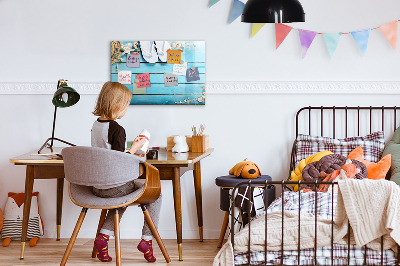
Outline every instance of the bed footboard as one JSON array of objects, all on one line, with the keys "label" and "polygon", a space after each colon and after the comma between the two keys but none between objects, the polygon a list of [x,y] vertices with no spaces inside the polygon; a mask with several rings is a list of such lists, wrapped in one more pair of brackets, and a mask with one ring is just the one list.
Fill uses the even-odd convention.
[{"label": "bed footboard", "polygon": [[[321,185],[331,185],[334,192],[338,187],[337,181],[327,182],[277,181],[266,181],[266,182],[250,180],[239,184],[232,191],[233,196],[238,188],[244,186],[257,187],[265,190],[266,198],[268,198],[268,187],[274,184],[277,188],[280,186],[282,190],[281,197],[276,199],[275,202],[281,201],[281,207],[280,211],[282,212],[281,226],[280,251],[272,251],[279,254],[279,259],[269,259],[268,240],[268,215],[272,215],[267,212],[267,202],[265,202],[265,212],[264,216],[265,223],[263,227],[265,241],[263,251],[257,250],[258,254],[263,253],[263,260],[253,258],[252,241],[252,237],[251,230],[253,221],[250,218],[247,225],[248,229],[248,235],[247,252],[241,253],[246,259],[247,263],[239,263],[239,265],[332,265],[400,265],[400,251],[394,258],[394,255],[389,256],[392,251],[384,252],[383,239],[381,236],[380,251],[370,251],[366,246],[358,249],[359,254],[363,253],[363,260],[361,263],[359,256],[357,264],[352,264],[351,256],[351,252],[355,253],[354,248],[350,241],[350,224],[348,224],[348,229],[346,239],[347,244],[342,249],[346,248],[346,251],[342,251],[340,258],[335,249],[334,236],[334,223],[335,197],[336,193],[324,193],[327,197],[331,197],[329,205],[331,234],[330,245],[330,256],[326,256],[327,250],[329,250],[329,245],[325,251],[325,255],[324,260],[325,264],[318,260],[317,256],[318,231],[317,233],[318,201],[318,187]],[[285,185],[293,185],[291,184],[304,185],[312,185],[314,189],[308,193],[312,193],[312,202],[308,201],[307,204],[313,204],[315,220],[314,247],[305,251],[301,249],[301,239],[302,239],[300,227],[301,223],[301,218],[302,194],[305,193],[300,190],[296,192],[291,191],[290,193],[296,193],[299,201],[297,212],[298,222],[297,250],[290,251],[297,259],[295,262],[293,258],[290,262],[285,261],[285,244],[284,240],[285,224],[284,215],[285,211],[285,191],[289,192]],[[231,226],[230,239],[233,249],[235,250],[234,218],[235,216],[234,199],[232,196],[231,205]],[[374,252],[373,264],[370,261],[367,254],[371,254]],[[250,191],[250,198],[252,198],[252,188]]]}]

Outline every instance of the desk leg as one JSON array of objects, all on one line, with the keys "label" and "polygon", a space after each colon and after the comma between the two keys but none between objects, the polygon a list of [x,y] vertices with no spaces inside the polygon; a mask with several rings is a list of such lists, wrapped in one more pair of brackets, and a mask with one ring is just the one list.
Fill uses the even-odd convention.
[{"label": "desk leg", "polygon": [[179,261],[182,261],[182,222],[181,201],[181,196],[180,175],[180,169],[179,167],[175,167],[173,168],[174,172],[174,176],[172,180],[173,184],[174,205],[175,213],[176,226],[177,236],[178,249],[179,257]]},{"label": "desk leg", "polygon": [[200,161],[196,163],[195,162],[193,171],[194,181],[195,192],[198,222],[199,230],[200,242],[203,242],[203,225],[202,206],[202,199],[201,180],[201,174]]},{"label": "desk leg", "polygon": [[27,166],[26,171],[25,190],[24,199],[23,220],[22,224],[21,243],[21,250],[20,259],[24,259],[24,254],[26,242],[28,227],[29,218],[31,203],[33,186],[34,182],[34,166],[28,165]]},{"label": "desk leg", "polygon": [[57,222],[57,241],[60,241],[60,234],[61,224],[62,212],[63,194],[64,182],[64,178],[58,178],[57,181]]}]

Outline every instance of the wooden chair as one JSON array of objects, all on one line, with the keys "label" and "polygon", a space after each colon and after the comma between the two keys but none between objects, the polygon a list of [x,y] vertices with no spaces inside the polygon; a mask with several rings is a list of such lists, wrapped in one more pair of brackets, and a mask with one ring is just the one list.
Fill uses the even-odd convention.
[{"label": "wooden chair", "polygon": [[[145,204],[151,203],[158,199],[161,192],[161,187],[159,173],[156,168],[137,157],[126,153],[101,148],[87,147],[77,147],[72,147],[64,148],[62,152],[64,164],[65,179],[69,180],[69,196],[73,203],[81,207],[83,207],[63,257],[60,265],[65,265],[67,261],[84,219],[88,209],[102,209],[96,236],[97,237],[102,226],[105,220],[106,214],[108,209],[117,209],[114,218],[116,265],[121,265],[120,230],[118,208],[133,205],[139,205],[144,213],[145,219],[149,226],[158,244],[167,263],[171,261],[166,249]],[[126,196],[115,198],[103,198],[95,196],[91,190],[91,186],[111,185],[115,185],[119,183],[128,182],[134,176],[141,176],[146,178],[138,181],[144,181],[144,187]],[[93,247],[92,257],[96,257],[96,251]],[[140,161],[140,166],[138,170],[138,161]]]}]

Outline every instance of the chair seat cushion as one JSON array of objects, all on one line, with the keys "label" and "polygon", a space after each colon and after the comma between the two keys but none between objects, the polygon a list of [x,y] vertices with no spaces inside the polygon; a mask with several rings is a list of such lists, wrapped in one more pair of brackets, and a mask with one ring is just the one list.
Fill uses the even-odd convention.
[{"label": "chair seat cushion", "polygon": [[[96,196],[92,192],[92,187],[88,186],[79,185],[70,183],[70,194],[73,200],[78,204],[84,206],[98,208],[112,207],[120,205],[131,201],[137,197],[143,190],[144,186],[137,190],[127,195],[121,197],[109,198],[104,198]],[[145,180],[135,180],[135,182],[145,182]]]}]

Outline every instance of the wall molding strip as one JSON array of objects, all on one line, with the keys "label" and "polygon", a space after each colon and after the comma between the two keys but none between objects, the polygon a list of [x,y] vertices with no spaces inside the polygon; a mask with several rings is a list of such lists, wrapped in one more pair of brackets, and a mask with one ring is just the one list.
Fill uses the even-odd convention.
[{"label": "wall molding strip", "polygon": [[[211,95],[216,94],[400,94],[400,81],[320,81],[293,81],[249,82],[239,81],[241,82],[229,81],[209,81],[206,86],[206,93]],[[35,95],[46,94],[52,94],[55,92],[56,82],[52,83],[39,82],[35,83],[0,83],[0,94],[6,95],[31,94]],[[97,95],[101,88],[103,82],[80,82],[72,83],[68,84],[75,89],[81,94],[86,95]]]}]

